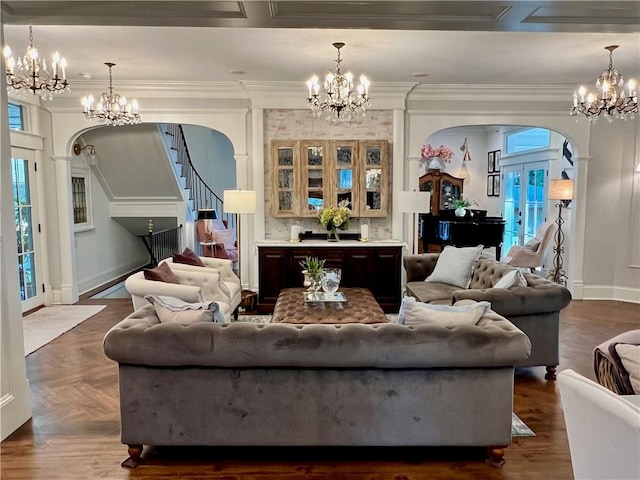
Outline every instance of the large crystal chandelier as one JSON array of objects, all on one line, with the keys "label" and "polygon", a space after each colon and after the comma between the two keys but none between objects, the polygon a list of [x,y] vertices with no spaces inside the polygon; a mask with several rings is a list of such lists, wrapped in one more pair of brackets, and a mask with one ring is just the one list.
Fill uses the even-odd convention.
[{"label": "large crystal chandelier", "polygon": [[56,51],[53,55],[51,69],[47,68],[46,60],[39,58],[38,50],[33,44],[32,26],[29,26],[29,44],[24,55],[16,60],[12,56],[10,47],[6,45],[3,49],[3,54],[5,58],[7,89],[9,93],[14,93],[23,98],[28,90],[46,100],[52,100],[53,96],[69,90],[69,86],[66,77],[66,60]]},{"label": "large crystal chandelier", "polygon": [[102,123],[113,126],[133,125],[141,123],[138,104],[135,99],[129,104],[126,98],[113,91],[112,80],[112,68],[116,64],[109,62],[104,63],[109,69],[109,86],[108,91],[101,94],[101,97],[96,108],[94,98],[92,95],[82,98],[82,104],[84,108],[84,115],[86,120],[98,119]]},{"label": "large crystal chandelier", "polygon": [[340,50],[345,44],[341,42],[337,42],[332,45],[338,50],[335,73],[329,71],[324,80],[325,94],[321,97],[319,93],[320,87],[317,76],[313,75],[307,82],[309,92],[308,103],[315,117],[322,117],[331,122],[350,122],[364,116],[369,105],[368,91],[370,83],[366,76],[361,75],[357,91],[354,87],[353,74],[349,71],[343,74],[340,67],[341,61]]},{"label": "large crystal chandelier", "polygon": [[575,116],[579,113],[583,114],[591,121],[596,121],[601,112],[610,123],[615,118],[627,119],[627,114],[632,120],[638,112],[637,82],[630,78],[625,89],[623,77],[612,65],[612,55],[618,44],[605,47],[609,52],[609,62],[608,69],[602,73],[596,82],[596,93],[589,93],[585,87],[581,86],[578,91],[573,93],[573,105],[570,112],[570,116]]}]

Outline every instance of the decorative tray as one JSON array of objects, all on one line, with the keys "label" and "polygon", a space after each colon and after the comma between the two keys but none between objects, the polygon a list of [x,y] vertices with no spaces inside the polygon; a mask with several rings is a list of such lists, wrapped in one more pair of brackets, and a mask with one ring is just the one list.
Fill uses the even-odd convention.
[{"label": "decorative tray", "polygon": [[324,292],[311,292],[305,291],[303,294],[304,302],[346,302],[347,300],[343,292],[328,293]]}]

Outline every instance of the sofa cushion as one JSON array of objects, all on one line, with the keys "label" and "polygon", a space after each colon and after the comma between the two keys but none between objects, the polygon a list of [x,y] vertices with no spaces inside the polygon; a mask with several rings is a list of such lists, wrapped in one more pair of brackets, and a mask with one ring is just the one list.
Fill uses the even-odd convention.
[{"label": "sofa cushion", "polygon": [[526,286],[527,284],[526,280],[520,270],[512,270],[505,273],[502,277],[493,287],[496,288],[510,288],[516,286]]},{"label": "sofa cushion", "polygon": [[221,311],[218,304],[214,301],[195,303],[189,303],[175,297],[158,295],[147,295],[143,297],[153,305],[160,323],[175,323],[185,325],[202,322],[210,322],[225,323],[225,316]]},{"label": "sofa cushion", "polygon": [[184,264],[203,267],[205,266],[201,259],[197,254],[187,247],[182,253],[183,254],[178,253],[174,253],[172,259],[174,263]]},{"label": "sofa cushion", "polygon": [[485,313],[490,306],[489,302],[469,302],[463,305],[454,306],[446,305],[428,304],[416,301],[414,297],[405,297],[402,302],[398,317],[398,324],[410,326],[426,323],[431,323],[440,325],[446,327],[451,327],[468,324],[475,325]]},{"label": "sofa cushion", "polygon": [[446,246],[439,256],[432,274],[427,277],[425,281],[430,282],[442,283],[457,286],[461,288],[468,288],[471,278],[474,266],[481,254],[484,247],[481,245],[474,247],[460,247]]},{"label": "sofa cushion", "polygon": [[180,284],[180,280],[178,276],[173,272],[167,263],[163,263],[152,269],[144,269],[144,278],[148,280],[157,281],[168,283]]}]

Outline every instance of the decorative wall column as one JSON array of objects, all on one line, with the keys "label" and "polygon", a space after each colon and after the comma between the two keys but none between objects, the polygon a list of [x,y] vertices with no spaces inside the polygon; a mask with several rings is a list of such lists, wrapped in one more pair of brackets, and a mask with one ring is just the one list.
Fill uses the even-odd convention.
[{"label": "decorative wall column", "polygon": [[251,110],[251,126],[249,134],[251,138],[247,143],[251,146],[251,163],[250,170],[252,174],[252,187],[257,193],[257,200],[256,211],[252,219],[253,225],[251,242],[247,257],[251,259],[249,263],[249,277],[251,289],[256,289],[258,285],[258,275],[259,277],[257,250],[254,246],[256,240],[261,240],[265,238],[265,223],[266,213],[265,209],[266,199],[265,185],[264,181],[265,171],[264,144],[265,146],[264,129],[264,110],[260,108]]},{"label": "decorative wall column", "polygon": [[574,155],[574,201],[572,205],[572,220],[570,229],[571,247],[569,251],[568,268],[568,282],[567,287],[571,290],[573,298],[577,300],[584,298],[584,264],[585,246],[587,199],[588,157],[581,157],[576,158]]},{"label": "decorative wall column", "polygon": [[53,156],[52,160],[54,161],[58,220],[58,237],[60,272],[60,289],[53,292],[52,299],[53,303],[68,304],[76,303],[79,299],[77,282],[75,280],[76,273],[75,256],[75,243],[74,232],[71,178],[71,157]]}]

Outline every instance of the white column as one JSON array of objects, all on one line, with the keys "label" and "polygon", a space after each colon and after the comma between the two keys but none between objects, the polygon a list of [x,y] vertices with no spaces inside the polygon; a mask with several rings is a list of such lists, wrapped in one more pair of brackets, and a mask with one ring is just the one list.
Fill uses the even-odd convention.
[{"label": "white column", "polygon": [[392,238],[397,239],[401,239],[406,243],[406,234],[407,226],[404,222],[404,215],[397,209],[399,192],[405,190],[404,186],[405,178],[409,170],[409,166],[406,160],[405,149],[405,114],[404,110],[393,110],[393,148],[391,162],[392,182],[390,194],[391,193]]},{"label": "white column", "polygon": [[574,158],[574,202],[572,202],[572,216],[570,230],[570,234],[567,236],[570,243],[568,251],[568,282],[567,286],[576,300],[584,298],[584,255],[585,247],[587,192],[588,166],[588,159],[585,157]]},{"label": "white column", "polygon": [[75,255],[75,243],[72,198],[71,177],[71,157],[52,156],[55,168],[56,199],[58,216],[58,248],[60,267],[60,286],[58,291],[53,291],[53,303],[70,304],[76,303],[79,298],[76,278]]},{"label": "white column", "polygon": [[257,193],[257,200],[256,211],[252,218],[252,242],[248,254],[248,258],[250,258],[250,275],[251,289],[255,290],[259,288],[258,281],[259,275],[257,249],[254,242],[265,238],[266,223],[266,216],[265,205],[267,192],[265,192],[265,161],[267,161],[264,156],[264,109],[251,109],[251,127],[249,130],[251,139],[247,142],[251,145],[251,169],[253,182],[252,187]]},{"label": "white column", "polygon": [[[3,440],[16,430],[32,416],[29,387],[26,372],[26,365],[24,351],[23,328],[19,288],[17,274],[18,270],[16,238],[13,207],[13,185],[10,159],[11,152],[9,128],[7,115],[8,107],[5,75],[0,75],[0,108],[3,113],[0,116],[0,255],[0,328],[0,440]],[[0,18],[0,44],[4,44],[3,25]],[[3,72],[5,67],[3,59],[0,63]]]}]

